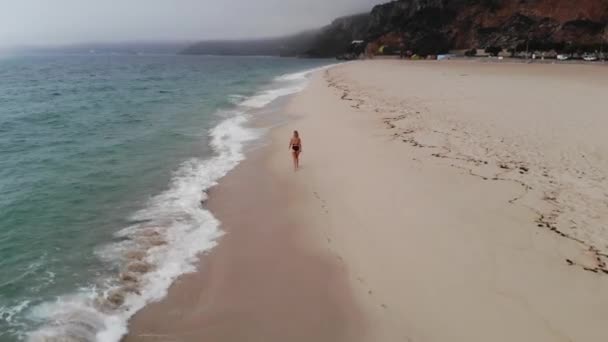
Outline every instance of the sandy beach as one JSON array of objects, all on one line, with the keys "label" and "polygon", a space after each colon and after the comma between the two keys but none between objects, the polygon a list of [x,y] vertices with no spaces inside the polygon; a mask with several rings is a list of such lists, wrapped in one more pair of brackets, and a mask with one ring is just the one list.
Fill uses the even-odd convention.
[{"label": "sandy beach", "polygon": [[[227,232],[214,250],[201,257],[199,272],[180,277],[163,301],[149,305],[132,319],[126,341],[433,341],[608,341],[608,141],[605,130],[608,125],[608,68],[603,66],[458,62],[413,62],[378,60],[344,64],[316,73],[306,89],[289,100],[281,114],[289,118],[287,123],[270,131],[266,145],[249,153],[249,157],[211,190],[208,206]],[[302,168],[294,174],[287,146],[292,130],[299,129],[303,140]]]}]

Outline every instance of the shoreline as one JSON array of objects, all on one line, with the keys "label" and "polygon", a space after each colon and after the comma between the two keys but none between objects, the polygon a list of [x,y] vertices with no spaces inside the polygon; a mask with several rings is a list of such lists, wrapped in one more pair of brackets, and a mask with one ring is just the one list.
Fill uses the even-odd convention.
[{"label": "shoreline", "polygon": [[[316,73],[308,87],[289,100],[284,110],[291,119],[268,133],[269,144],[254,152],[212,190],[208,206],[229,232],[210,253],[202,258],[199,272],[179,278],[163,301],[151,304],[134,317],[127,341],[173,340],[178,341],[230,341],[247,336],[248,341],[310,340],[327,341],[469,341],[473,340],[604,341],[608,334],[602,326],[608,317],[608,276],[603,276],[602,235],[594,230],[594,221],[580,220],[593,212],[600,219],[606,214],[583,184],[608,190],[601,176],[608,168],[608,147],[601,141],[601,109],[606,101],[584,102],[587,98],[602,99],[596,86],[606,83],[604,68],[593,69],[571,65],[556,73],[553,65],[434,62],[366,61],[341,65]],[[293,128],[302,132],[304,151],[301,171],[292,174],[285,144]],[[574,121],[567,114],[584,104],[586,109]],[[515,112],[507,104],[516,99],[520,105]],[[578,227],[565,226],[570,220],[580,223]],[[184,335],[192,326],[197,328],[193,335]],[[310,317],[323,317],[324,325]],[[573,172],[579,179],[571,186]]]},{"label": "shoreline", "polygon": [[292,207],[286,204],[298,201],[282,189],[292,189],[286,178],[290,173],[278,173],[269,166],[275,147],[268,145],[249,152],[248,158],[223,178],[218,186],[211,189],[206,207],[220,220],[225,234],[214,249],[202,256],[198,272],[180,277],[171,288],[167,297],[160,302],[150,304],[133,318],[128,336],[122,341],[204,341],[315,341],[340,342],[363,341],[365,320],[353,299],[344,267],[325,249],[317,245],[308,232],[289,215]]},{"label": "shoreline", "polygon": [[[174,282],[165,298],[158,302],[149,304],[134,316],[129,323],[129,333],[121,340],[126,342],[163,340],[188,341],[212,340],[217,341],[307,341],[348,342],[365,341],[366,321],[352,294],[351,286],[344,267],[324,246],[319,246],[304,224],[298,224],[290,213],[301,201],[282,190],[295,190],[289,179],[292,175],[290,165],[290,153],[271,142],[273,135],[297,119],[288,114],[289,118],[277,116],[274,112],[252,120],[251,125],[257,129],[271,125],[268,135],[246,152],[247,158],[220,180],[218,185],[209,190],[208,199],[203,205],[221,222],[221,229],[225,234],[219,238],[216,247],[200,256],[197,272],[183,275]],[[278,100],[272,111],[280,111],[287,108],[295,94]],[[279,170],[273,166],[278,154],[286,158],[286,170]]]}]

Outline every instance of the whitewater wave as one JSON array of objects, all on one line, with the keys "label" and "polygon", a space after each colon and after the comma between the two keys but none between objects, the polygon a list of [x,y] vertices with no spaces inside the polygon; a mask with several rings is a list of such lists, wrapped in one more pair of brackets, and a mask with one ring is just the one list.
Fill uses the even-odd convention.
[{"label": "whitewater wave", "polygon": [[337,64],[331,64],[333,65],[328,65],[311,69],[306,70],[301,72],[282,75],[276,78],[275,80],[280,82],[281,81],[304,81],[308,80],[310,76],[314,73],[328,69],[336,65]]},{"label": "whitewater wave", "polygon": [[225,119],[210,131],[211,145],[216,154],[210,159],[193,158],[183,163],[174,173],[170,184],[167,190],[150,199],[145,208],[135,213],[130,219],[134,224],[115,233],[116,242],[98,249],[96,253],[100,259],[120,269],[120,273],[77,292],[37,306],[30,311],[29,318],[39,323],[41,328],[28,334],[27,340],[32,342],[73,341],[118,342],[127,332],[127,325],[129,318],[148,303],[160,300],[165,297],[170,286],[179,276],[196,270],[197,256],[213,248],[222,234],[219,221],[202,205],[207,199],[207,190],[216,185],[218,181],[244,159],[244,148],[246,144],[260,137],[261,131],[245,126],[252,116],[247,112],[247,108],[262,108],[280,97],[296,93],[304,88],[309,75],[318,69],[280,76],[275,80],[274,87],[263,91],[249,98],[231,97],[240,101],[227,119],[227,110],[218,114]]},{"label": "whitewater wave", "polygon": [[332,67],[332,65],[311,69],[301,72],[282,75],[276,78],[275,77],[275,82],[286,85],[282,87],[266,90],[259,93],[240,103],[241,106],[252,108],[262,108],[279,98],[297,93],[301,91],[306,87],[307,81],[313,73]]}]

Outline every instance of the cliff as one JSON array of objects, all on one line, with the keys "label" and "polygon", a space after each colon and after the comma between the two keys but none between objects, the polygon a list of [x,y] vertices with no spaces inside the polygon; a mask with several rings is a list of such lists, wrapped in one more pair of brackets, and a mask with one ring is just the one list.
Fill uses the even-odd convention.
[{"label": "cliff", "polygon": [[607,40],[608,8],[608,0],[417,0],[400,0],[374,7],[370,16],[368,39],[380,43],[398,44],[400,38],[406,48],[423,54],[444,52],[450,49],[486,48],[492,46],[497,46],[507,49],[520,49],[526,44],[539,49],[565,49],[569,47],[576,49],[593,49]]}]

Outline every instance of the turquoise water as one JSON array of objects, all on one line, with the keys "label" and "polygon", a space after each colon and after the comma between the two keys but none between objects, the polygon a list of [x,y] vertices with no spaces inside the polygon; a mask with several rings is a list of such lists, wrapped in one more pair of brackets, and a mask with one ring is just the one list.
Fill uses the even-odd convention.
[{"label": "turquoise water", "polygon": [[[196,253],[211,247],[219,232],[213,218],[194,204],[205,199],[204,191],[242,158],[241,147],[259,134],[245,125],[254,112],[278,97],[298,91],[305,77],[301,74],[278,77],[325,65],[327,61],[268,58],[235,58],[176,56],[39,56],[4,58],[0,65],[0,341],[43,340],[55,337],[105,341],[117,340],[124,331],[125,320],[149,300],[162,297],[168,283],[181,273],[193,270],[185,266]],[[108,298],[120,285],[120,276],[134,262],[123,256],[130,248],[140,254],[133,260],[147,265],[156,272],[136,270],[138,289],[121,293],[111,305],[100,303],[100,298]],[[182,247],[184,237],[197,243],[190,249]],[[175,249],[187,250],[190,254],[178,255]]]}]

